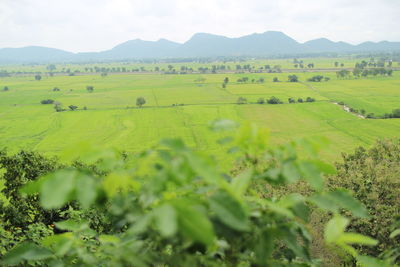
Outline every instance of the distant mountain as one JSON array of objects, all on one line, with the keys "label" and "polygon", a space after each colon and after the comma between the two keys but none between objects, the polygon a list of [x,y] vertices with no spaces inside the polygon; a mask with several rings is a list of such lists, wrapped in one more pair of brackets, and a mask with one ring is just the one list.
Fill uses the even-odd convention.
[{"label": "distant mountain", "polygon": [[45,62],[49,62],[66,61],[70,60],[74,57],[73,53],[57,49],[44,47],[34,46],[28,46],[30,47],[16,48],[6,48],[0,49],[0,63],[26,63]]},{"label": "distant mountain", "polygon": [[80,53],[71,53],[66,51],[50,48],[40,47],[8,48],[0,49],[0,63],[27,63],[97,61],[103,61],[158,58],[210,57],[237,56],[252,56],[293,55],[336,52],[337,53],[376,52],[380,51],[385,52],[400,51],[400,42],[390,42],[386,41],[378,42],[366,42],[358,45],[354,45],[343,42],[334,42],[324,38],[312,40],[304,43],[300,43],[281,32],[275,31],[270,31],[260,34],[253,34],[237,38],[230,38],[222,36],[204,33],[197,33],[189,40],[182,44],[162,39],[155,42],[151,41],[145,41],[138,39],[125,42],[109,50],[100,52]]}]

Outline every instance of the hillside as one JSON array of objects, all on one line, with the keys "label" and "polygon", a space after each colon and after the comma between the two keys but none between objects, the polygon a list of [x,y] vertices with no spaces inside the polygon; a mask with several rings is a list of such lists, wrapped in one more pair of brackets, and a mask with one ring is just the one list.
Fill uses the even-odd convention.
[{"label": "hillside", "polygon": [[6,48],[0,49],[0,64],[16,63],[68,62],[125,60],[132,59],[208,57],[262,56],[267,56],[309,54],[324,53],[335,52],[333,53],[377,52],[383,52],[400,51],[400,42],[390,42],[386,41],[378,42],[365,42],[358,45],[354,45],[343,42],[334,42],[325,38],[316,39],[304,43],[300,43],[281,32],[273,31],[268,31],[261,34],[252,34],[237,38],[233,38],[205,33],[198,33],[186,42],[182,44],[163,39],[156,41],[145,41],[138,39],[128,41],[106,51],[85,53],[73,53],[51,48],[40,47]]}]

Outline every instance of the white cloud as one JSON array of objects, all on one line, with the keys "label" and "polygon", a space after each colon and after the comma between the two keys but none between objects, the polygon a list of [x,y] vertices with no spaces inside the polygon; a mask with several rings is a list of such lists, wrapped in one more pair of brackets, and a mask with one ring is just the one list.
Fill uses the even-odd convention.
[{"label": "white cloud", "polygon": [[31,45],[40,45],[59,48],[71,51],[94,51],[105,50],[127,40],[137,38],[152,40],[164,38],[180,42],[184,42],[197,32],[206,32],[234,37],[252,33],[270,30],[280,30],[301,42],[320,37],[326,37],[336,41],[340,40],[355,43],[369,40],[374,41],[386,40],[400,41],[400,32],[396,27],[400,22],[400,0],[281,0],[277,1],[257,0],[92,0],[0,0],[0,47],[17,47]]}]

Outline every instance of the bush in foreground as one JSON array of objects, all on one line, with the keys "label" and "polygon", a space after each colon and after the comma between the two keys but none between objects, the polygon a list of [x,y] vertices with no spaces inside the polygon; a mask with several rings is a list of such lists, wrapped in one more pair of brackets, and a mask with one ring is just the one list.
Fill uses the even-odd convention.
[{"label": "bush in foreground", "polygon": [[[365,218],[367,214],[363,206],[344,190],[326,191],[322,175],[334,173],[333,167],[318,160],[315,151],[315,144],[302,141],[292,143],[272,149],[267,146],[267,132],[252,125],[243,126],[230,144],[230,151],[236,151],[242,170],[234,176],[222,172],[214,158],[195,152],[178,139],[163,140],[158,148],[146,151],[130,160],[111,150],[102,152],[80,151],[79,157],[86,165],[95,164],[103,173],[79,166],[61,169],[25,185],[20,191],[26,196],[39,200],[40,206],[46,211],[61,209],[68,206],[70,215],[74,213],[74,202],[84,210],[95,208],[102,209],[102,222],[106,217],[111,226],[107,229],[99,230],[81,216],[73,216],[67,221],[55,221],[55,233],[40,240],[18,244],[2,258],[2,264],[41,265],[134,266],[273,266],[290,265],[315,266],[318,262],[310,256],[310,235],[307,229],[309,205],[314,205],[333,214],[325,229],[325,240],[329,245],[336,246],[351,255],[362,265],[377,263],[385,267],[385,262],[359,254],[351,245],[375,245],[376,241],[368,237],[345,231],[350,221],[339,212],[344,209],[356,217]],[[262,192],[255,191],[250,185],[262,180],[273,187],[281,187],[303,181],[309,184],[313,191],[308,197],[297,193],[283,196],[264,197]],[[225,129],[235,127],[234,123],[227,121],[217,121],[211,128],[223,134]],[[305,159],[299,159],[296,151],[307,147],[311,154]]]}]

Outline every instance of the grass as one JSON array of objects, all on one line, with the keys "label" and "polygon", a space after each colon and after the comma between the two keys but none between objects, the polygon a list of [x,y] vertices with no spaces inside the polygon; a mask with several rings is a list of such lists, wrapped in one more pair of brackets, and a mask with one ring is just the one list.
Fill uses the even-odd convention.
[{"label": "grass", "polygon": [[[395,71],[394,77],[338,80],[333,73],[321,73],[331,78],[331,82],[305,83],[272,82],[273,77],[278,77],[282,81],[287,81],[287,74],[244,74],[164,75],[158,74],[112,75],[103,78],[98,75],[45,77],[40,81],[35,81],[33,77],[18,77],[0,78],[0,89],[7,85],[11,91],[0,93],[0,147],[8,147],[12,152],[21,149],[33,149],[54,155],[67,148],[83,141],[89,141],[100,146],[117,148],[123,150],[137,152],[155,145],[161,137],[181,137],[190,145],[200,150],[213,151],[217,157],[223,148],[215,142],[217,138],[208,128],[209,122],[221,118],[231,119],[239,122],[252,121],[271,130],[271,144],[278,144],[303,137],[327,136],[331,141],[331,147],[323,152],[323,157],[331,162],[340,158],[340,152],[350,151],[359,145],[370,145],[378,138],[399,137],[400,127],[400,120],[364,120],[345,112],[330,101],[343,101],[350,106],[378,114],[387,112],[400,107],[400,96],[398,92],[400,77]],[[261,105],[255,104],[237,105],[236,101],[239,96],[247,98],[250,103],[255,103],[258,98],[277,97],[286,102],[289,97],[306,99],[309,95],[318,101],[313,103],[274,105]],[[41,105],[40,101],[49,98],[61,102],[66,109],[70,105],[76,105],[81,109],[85,106],[89,109],[56,113],[51,105]],[[253,79],[265,78],[265,84],[239,84],[235,81],[242,77]],[[142,95],[147,102],[142,109],[135,108],[135,99]],[[300,80],[305,81],[314,73],[298,73]],[[226,89],[222,88],[221,83],[226,76],[231,80]],[[95,87],[93,94],[86,91],[87,84]],[[205,79],[204,83],[194,82],[200,77]],[[61,92],[52,92],[53,87],[59,87]],[[184,104],[184,106],[172,106],[175,104]]]}]

